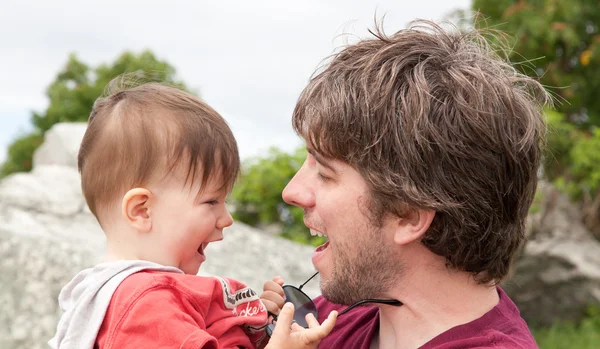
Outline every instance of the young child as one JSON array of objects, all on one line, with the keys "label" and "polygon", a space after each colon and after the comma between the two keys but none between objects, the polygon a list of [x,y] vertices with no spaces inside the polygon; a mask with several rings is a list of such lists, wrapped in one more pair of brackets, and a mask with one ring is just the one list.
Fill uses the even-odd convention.
[{"label": "young child", "polygon": [[[58,324],[56,335],[48,342],[54,349],[164,348],[254,348],[265,333],[261,330],[267,322],[266,308],[255,292],[236,280],[218,277],[201,277],[196,275],[205,258],[204,251],[209,243],[222,240],[223,229],[232,224],[232,218],[226,208],[225,200],[237,177],[240,166],[237,144],[229,127],[219,114],[196,97],[174,88],[155,83],[148,83],[136,87],[119,90],[95,102],[79,152],[78,161],[83,190],[88,206],[102,227],[107,239],[107,257],[105,262],[80,272],[62,290],[59,296],[59,305],[64,312]],[[313,323],[310,329],[296,329],[292,334],[278,328],[276,338],[288,348],[312,347],[331,330],[332,323],[320,325]],[[268,347],[275,349],[283,346],[274,343]],[[282,325],[288,325],[285,315]]]}]

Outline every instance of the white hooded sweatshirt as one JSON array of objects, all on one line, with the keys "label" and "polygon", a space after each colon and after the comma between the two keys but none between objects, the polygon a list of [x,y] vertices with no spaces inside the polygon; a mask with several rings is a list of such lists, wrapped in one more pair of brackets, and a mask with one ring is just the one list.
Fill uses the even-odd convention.
[{"label": "white hooded sweatshirt", "polygon": [[179,268],[169,267],[151,262],[138,260],[124,260],[113,262],[101,263],[92,268],[86,269],[78,273],[61,291],[58,298],[60,307],[63,312],[58,324],[56,334],[48,343],[52,349],[93,349],[96,339],[112,297],[118,287],[124,279],[135,273],[145,270],[162,271],[166,272],[183,273]]}]

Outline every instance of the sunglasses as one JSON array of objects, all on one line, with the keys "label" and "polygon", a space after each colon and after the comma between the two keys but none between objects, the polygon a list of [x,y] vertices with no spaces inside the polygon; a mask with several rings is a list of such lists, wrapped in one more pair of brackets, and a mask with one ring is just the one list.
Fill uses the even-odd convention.
[{"label": "sunglasses", "polygon": [[[291,285],[283,285],[282,287],[286,298],[286,302],[291,302],[294,306],[295,309],[293,318],[293,322],[305,328],[308,328],[308,324],[306,321],[306,315],[311,314],[318,320],[318,311],[313,301],[302,289],[305,285],[315,277],[319,273],[317,272],[298,287]],[[338,315],[338,317],[343,315],[358,306],[369,303],[385,304],[395,306],[400,306],[404,304],[397,300],[392,299],[388,300],[378,299],[366,299],[357,302],[342,311]],[[271,336],[274,330],[275,326],[274,322],[277,320],[277,315],[269,313],[272,317],[272,322],[266,326],[266,332],[269,337]]]}]

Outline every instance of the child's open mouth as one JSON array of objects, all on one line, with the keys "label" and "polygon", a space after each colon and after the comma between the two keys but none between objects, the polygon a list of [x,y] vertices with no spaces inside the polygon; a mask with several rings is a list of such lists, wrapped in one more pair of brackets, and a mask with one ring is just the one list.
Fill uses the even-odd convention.
[{"label": "child's open mouth", "polygon": [[202,262],[206,260],[206,257],[204,253],[204,250],[206,246],[203,242],[203,244],[201,244],[197,250],[198,253]]}]

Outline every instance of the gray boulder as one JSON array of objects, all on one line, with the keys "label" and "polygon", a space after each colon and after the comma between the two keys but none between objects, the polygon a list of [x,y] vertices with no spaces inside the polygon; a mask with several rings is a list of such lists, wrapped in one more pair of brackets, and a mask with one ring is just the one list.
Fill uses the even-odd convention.
[{"label": "gray boulder", "polygon": [[[57,302],[59,291],[77,272],[102,261],[105,251],[105,242],[103,233],[95,218],[88,209],[80,189],[80,178],[75,166],[76,153],[72,137],[80,141],[85,125],[69,125],[59,124],[50,130],[44,144],[35,155],[34,169],[29,173],[14,174],[0,181],[0,301],[0,349],[26,349],[47,348],[46,342],[53,336],[60,313]],[[227,276],[241,280],[258,291],[262,290],[263,282],[279,274],[290,284],[300,284],[313,274],[314,270],[311,263],[312,248],[300,245],[260,231],[240,223],[235,223],[224,231],[224,242],[210,244],[206,252],[208,260],[202,267],[200,274]],[[318,295],[318,280],[313,280],[306,288],[310,296]],[[41,154],[48,154],[51,160],[46,159]]]},{"label": "gray boulder", "polygon": [[582,319],[589,305],[600,305],[600,244],[581,222],[579,209],[571,203],[567,197],[545,182],[540,182],[538,193],[540,197],[540,211],[529,216],[528,242],[515,264],[512,278],[504,283],[503,287],[519,307],[522,315],[530,325],[541,326],[549,326],[559,320],[578,321]]},{"label": "gray boulder", "polygon": [[87,123],[58,123],[45,133],[44,138],[44,142],[36,151],[33,158],[33,167],[37,167],[41,165],[59,165],[76,168],[77,166],[77,155],[81,141],[87,127]]},{"label": "gray boulder", "polygon": [[[44,143],[36,153],[33,172],[12,175],[0,181],[0,333],[0,348],[13,349],[47,348],[46,342],[53,335],[60,312],[57,302],[58,292],[78,271],[102,261],[105,250],[104,236],[97,222],[87,207],[80,188],[80,178],[76,168],[76,155],[86,124],[57,124],[48,132]],[[600,244],[580,222],[580,211],[551,186],[541,182],[539,192],[541,199],[540,211],[529,217],[528,242],[516,261],[513,276],[502,285],[517,304],[529,324],[548,325],[559,319],[579,320],[589,304],[600,304]],[[225,230],[223,242],[211,244],[206,252],[208,259],[199,274],[229,276],[245,282],[259,291],[264,281],[280,274],[290,284],[299,285],[314,273],[311,261],[312,248],[303,246],[240,223]],[[319,294],[318,278],[304,288],[311,297]]]}]

